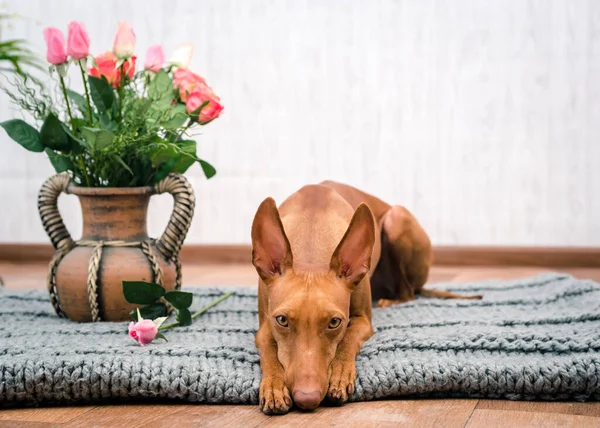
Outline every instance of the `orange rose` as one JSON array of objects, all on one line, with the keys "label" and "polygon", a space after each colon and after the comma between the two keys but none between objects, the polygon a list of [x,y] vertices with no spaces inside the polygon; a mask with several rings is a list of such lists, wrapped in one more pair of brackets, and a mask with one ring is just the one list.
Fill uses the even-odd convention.
[{"label": "orange rose", "polygon": [[[120,68],[116,68],[117,62],[117,57],[111,52],[106,52],[95,57],[96,67],[91,68],[88,70],[89,74],[95,77],[99,77],[104,76],[110,85],[111,84],[114,88],[118,88],[120,84],[121,72]],[[134,56],[123,63],[123,68],[129,79],[132,79],[135,73],[136,57]]]}]

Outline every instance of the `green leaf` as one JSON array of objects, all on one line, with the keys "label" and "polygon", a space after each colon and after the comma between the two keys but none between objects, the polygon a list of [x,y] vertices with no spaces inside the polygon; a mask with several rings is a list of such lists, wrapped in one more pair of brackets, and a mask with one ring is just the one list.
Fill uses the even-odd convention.
[{"label": "green leaf", "polygon": [[63,129],[63,125],[59,118],[51,112],[46,118],[40,130],[40,137],[44,146],[54,150],[67,151],[70,146],[68,135]]},{"label": "green leaf", "polygon": [[134,175],[133,171],[131,169],[123,160],[120,156],[116,155],[114,155],[114,157],[117,163],[118,163],[132,175]]},{"label": "green leaf", "polygon": [[168,341],[165,336],[161,333],[157,333],[156,337],[155,335],[155,340],[158,339],[162,339],[166,341],[167,343]]},{"label": "green leaf", "polygon": [[171,171],[176,173],[183,174],[193,165],[196,160],[195,157],[183,154],[179,156],[179,157],[172,167]]},{"label": "green leaf", "polygon": [[76,129],[87,126],[90,126],[89,122],[87,120],[80,118],[73,118],[72,124],[73,124]]},{"label": "green leaf", "polygon": [[100,150],[108,146],[112,143],[114,139],[114,135],[110,132],[103,129],[92,128],[86,127],[82,127],[81,130],[82,135],[89,146],[93,150]]},{"label": "green leaf", "polygon": [[163,297],[166,291],[161,285],[153,283],[140,281],[123,281],[122,284],[124,297],[129,303],[136,304],[148,305],[152,304],[162,297]]},{"label": "green leaf", "polygon": [[162,302],[158,302],[149,305],[143,306],[140,308],[138,308],[143,319],[153,319],[161,317],[168,315],[168,309],[166,305]]},{"label": "green leaf", "polygon": [[193,298],[193,294],[188,292],[176,291],[170,291],[165,294],[164,298],[173,306],[177,309],[186,309],[190,307],[192,303]]},{"label": "green leaf", "polygon": [[189,141],[182,141],[175,143],[165,142],[165,144],[159,146],[155,153],[151,156],[153,167],[159,167],[155,178],[159,181],[171,172],[176,172],[182,174],[197,160],[195,155],[196,145],[195,141],[191,140]]},{"label": "green leaf", "polygon": [[71,160],[68,156],[54,152],[51,148],[46,148],[45,151],[47,154],[52,165],[57,173],[65,172],[66,171],[73,170],[74,168],[73,164]]},{"label": "green leaf", "polygon": [[164,179],[171,172],[174,161],[173,162],[172,160],[167,162],[160,165],[154,176],[153,183],[157,183]]},{"label": "green leaf", "polygon": [[167,72],[164,70],[160,70],[154,77],[150,82],[148,89],[148,97],[151,99],[156,101],[161,100],[166,101],[169,97],[173,100],[173,83]]},{"label": "green leaf", "polygon": [[192,324],[192,320],[190,310],[186,308],[184,309],[178,309],[177,312],[177,319],[181,327],[182,326],[188,326]]},{"label": "green leaf", "polygon": [[187,113],[186,106],[182,104],[177,104],[171,109],[169,117],[167,121],[163,125],[166,130],[172,129],[176,129],[180,127],[187,121],[189,117]]},{"label": "green leaf", "polygon": [[[85,141],[75,135],[70,129],[67,125],[61,122],[61,125],[64,131],[68,136],[69,140],[69,144],[71,151],[75,153],[79,153],[83,150],[80,149],[89,149],[89,147]],[[74,119],[75,122],[79,119]]]},{"label": "green leaf", "polygon": [[100,127],[103,129],[114,133],[118,131],[118,123],[110,119],[108,115],[103,113],[100,117]]},{"label": "green leaf", "polygon": [[167,143],[159,145],[156,150],[151,156],[152,165],[156,167],[166,162],[176,159],[179,154],[176,145],[167,142]]},{"label": "green leaf", "polygon": [[105,78],[99,78],[92,76],[88,76],[88,80],[90,85],[90,95],[100,115],[108,113],[114,104],[116,104],[115,99],[114,90]]},{"label": "green leaf", "polygon": [[196,141],[192,140],[183,140],[176,143],[181,151],[175,162],[172,167],[172,171],[180,174],[184,174],[198,159],[196,156]]},{"label": "green leaf", "polygon": [[36,152],[40,152],[44,151],[44,147],[38,131],[30,125],[19,119],[13,119],[4,122],[0,122],[0,126],[5,130],[9,137],[29,151]]},{"label": "green leaf", "polygon": [[67,94],[70,99],[77,107],[84,117],[88,118],[89,114],[87,102],[86,98],[80,94],[70,89],[66,89]]},{"label": "green leaf", "polygon": [[209,179],[216,175],[216,170],[212,165],[205,161],[200,159],[198,159],[198,160],[207,179]]}]

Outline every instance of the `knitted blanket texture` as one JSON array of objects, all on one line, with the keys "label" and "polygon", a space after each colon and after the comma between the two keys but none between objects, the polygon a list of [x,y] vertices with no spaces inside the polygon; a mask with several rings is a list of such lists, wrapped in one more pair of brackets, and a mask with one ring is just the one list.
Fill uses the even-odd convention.
[{"label": "knitted blanket texture", "polygon": [[[562,274],[546,273],[529,278],[509,281],[492,280],[463,284],[438,284],[436,288],[458,292],[484,294],[483,300],[448,300],[419,298],[415,302],[373,311],[374,336],[364,344],[357,360],[356,389],[351,401],[361,401],[395,397],[454,397],[499,398],[518,400],[599,400],[600,393],[600,284]],[[183,287],[194,294],[193,310],[200,309],[227,291],[234,291],[234,295],[195,320],[192,326],[167,330],[168,343],[160,340],[145,347],[140,346],[127,335],[127,323],[75,323],[56,316],[44,291],[0,291],[0,407],[21,407],[34,405],[88,403],[147,398],[173,399],[183,402],[257,404],[261,373],[254,335],[258,325],[256,287]]]}]

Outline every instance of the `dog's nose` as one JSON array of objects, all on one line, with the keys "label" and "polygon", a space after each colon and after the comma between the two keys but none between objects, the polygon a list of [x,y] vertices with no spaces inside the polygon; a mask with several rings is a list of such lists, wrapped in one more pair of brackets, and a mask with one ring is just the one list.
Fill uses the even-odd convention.
[{"label": "dog's nose", "polygon": [[321,398],[321,393],[317,390],[294,390],[292,395],[295,403],[299,408],[306,410],[312,410],[316,408],[320,404]]}]

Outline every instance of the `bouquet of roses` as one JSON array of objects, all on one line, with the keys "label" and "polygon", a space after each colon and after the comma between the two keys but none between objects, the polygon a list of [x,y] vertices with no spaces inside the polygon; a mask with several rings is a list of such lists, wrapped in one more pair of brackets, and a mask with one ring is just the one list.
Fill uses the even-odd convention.
[{"label": "bouquet of roses", "polygon": [[[89,55],[90,40],[84,25],[79,22],[70,22],[68,29],[68,40],[57,28],[45,28],[44,34],[50,71],[57,79],[56,91],[52,91],[38,79],[22,77],[5,93],[23,110],[29,112],[36,123],[34,127],[22,119],[11,119],[0,124],[11,138],[28,150],[35,152],[45,152],[57,172],[67,171],[78,185],[90,187],[131,187],[155,184],[172,172],[183,174],[196,162],[200,164],[206,177],[210,178],[216,174],[214,167],[197,156],[196,141],[187,136],[194,128],[203,126],[218,118],[224,108],[220,99],[202,77],[188,69],[193,50],[192,44],[183,44],[175,51],[171,60],[167,62],[161,45],[150,46],[145,58],[143,70],[138,71],[135,50],[136,36],[127,22],[119,22],[112,50],[93,57]],[[69,71],[74,72],[82,81],[83,90],[78,92],[68,86]]]}]

